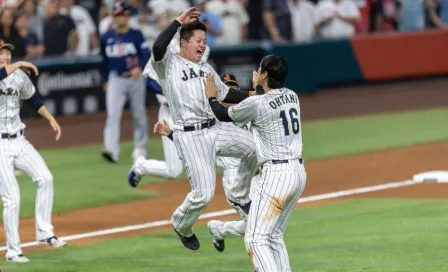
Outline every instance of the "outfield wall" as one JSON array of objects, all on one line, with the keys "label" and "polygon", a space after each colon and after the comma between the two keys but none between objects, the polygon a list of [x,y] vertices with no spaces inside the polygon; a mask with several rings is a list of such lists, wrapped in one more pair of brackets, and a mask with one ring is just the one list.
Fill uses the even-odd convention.
[{"label": "outfield wall", "polygon": [[[360,83],[415,77],[423,77],[433,75],[448,75],[448,31],[440,30],[432,30],[423,32],[409,33],[393,33],[358,36],[348,40],[317,41],[310,43],[273,45],[269,43],[255,43],[232,47],[213,48],[209,61],[219,73],[233,73],[240,80],[242,89],[248,90],[251,86],[251,79],[252,71],[257,69],[263,55],[273,54],[282,55],[287,59],[290,71],[287,81],[288,87],[300,93],[312,93],[324,86],[337,84]],[[41,72],[39,76],[33,79],[47,106],[55,114],[59,116],[103,112],[105,108],[104,93],[101,88],[100,70],[101,56],[80,58],[66,57],[46,58],[33,61],[39,68]],[[156,105],[157,103],[152,94],[148,94],[147,105]],[[29,109],[25,108],[22,113],[23,118],[33,115]]]}]

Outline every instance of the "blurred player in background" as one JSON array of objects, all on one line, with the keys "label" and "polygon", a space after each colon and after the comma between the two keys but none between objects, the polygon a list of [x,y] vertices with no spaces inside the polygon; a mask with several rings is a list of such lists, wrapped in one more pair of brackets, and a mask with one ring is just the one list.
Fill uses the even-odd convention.
[{"label": "blurred player in background", "polygon": [[129,98],[132,112],[134,127],[134,150],[132,155],[133,159],[142,156],[146,156],[146,146],[148,138],[146,110],[145,106],[146,96],[145,80],[142,74],[142,70],[150,57],[149,47],[140,31],[129,27],[129,23],[130,15],[129,11],[130,7],[126,4],[121,2],[116,2],[113,8],[113,19],[116,27],[108,31],[102,36],[101,43],[101,52],[104,59],[103,63],[102,74],[103,87],[106,92],[107,119],[104,131],[104,145],[105,149],[102,153],[103,158],[112,163],[117,163],[119,159],[120,124],[124,105]]}]

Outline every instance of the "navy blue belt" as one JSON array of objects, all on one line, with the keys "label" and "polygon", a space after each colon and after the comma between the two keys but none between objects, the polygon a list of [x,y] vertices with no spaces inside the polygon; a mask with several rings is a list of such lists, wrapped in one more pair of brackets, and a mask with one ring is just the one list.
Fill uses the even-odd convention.
[{"label": "navy blue belt", "polygon": [[14,139],[21,135],[23,135],[24,130],[19,131],[18,133],[14,134],[2,133],[1,135],[1,139]]},{"label": "navy blue belt", "polygon": [[199,124],[199,126],[192,125],[190,126],[184,126],[183,129],[186,132],[193,131],[201,129],[201,130],[206,128],[210,128],[216,124],[216,119],[212,119],[208,121],[203,123]]},{"label": "navy blue belt", "polygon": [[[273,165],[274,164],[282,164],[290,162],[288,161],[296,160],[294,159],[290,160],[273,160],[271,161]],[[298,158],[300,164],[303,164],[303,158]]]}]

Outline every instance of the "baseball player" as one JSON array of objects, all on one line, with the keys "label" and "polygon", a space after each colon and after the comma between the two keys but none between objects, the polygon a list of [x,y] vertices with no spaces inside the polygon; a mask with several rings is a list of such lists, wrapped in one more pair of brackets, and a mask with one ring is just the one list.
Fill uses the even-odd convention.
[{"label": "baseball player", "polygon": [[[20,247],[19,227],[20,195],[19,187],[14,174],[14,168],[18,169],[30,176],[37,185],[36,206],[36,236],[39,243],[48,244],[56,248],[62,247],[67,244],[55,236],[51,220],[53,201],[53,177],[44,160],[24,135],[25,126],[20,120],[20,100],[26,100],[38,113],[49,121],[50,125],[56,133],[56,141],[61,137],[61,128],[56,120],[43,104],[30,79],[23,70],[17,69],[0,82],[0,192],[3,203],[3,220],[7,245],[6,260],[10,262],[23,263],[29,262],[29,259],[24,256]],[[6,67],[11,68],[11,51],[15,49],[13,45],[0,40],[0,67]],[[26,64],[24,68],[34,68]]]},{"label": "baseball player", "polygon": [[256,271],[267,271],[271,272],[284,271],[291,271],[287,250],[283,236],[289,217],[306,185],[306,174],[301,156],[302,150],[302,142],[299,99],[296,93],[284,87],[284,82],[287,75],[287,65],[283,58],[271,55],[263,58],[258,71],[258,81],[263,87],[266,93],[265,95],[249,97],[237,105],[229,108],[225,107],[217,101],[218,92],[213,75],[207,75],[206,93],[211,107],[217,119],[223,121],[230,119],[241,125],[251,122],[257,148],[258,163],[263,167],[261,181],[253,200],[252,207],[249,214],[245,236],[246,248],[253,263]]},{"label": "baseball player", "polygon": [[[209,230],[213,237],[213,243],[215,248],[220,252],[224,251],[225,247],[225,243],[224,240],[227,235],[244,235],[246,227],[246,214],[243,212],[230,202],[228,203],[235,208],[242,218],[240,221],[225,221],[211,220],[208,224]],[[233,186],[237,175],[238,167],[240,160],[235,158],[217,156],[217,165],[224,169],[223,178],[223,188],[227,199],[231,198],[229,189]],[[159,134],[172,143],[174,133],[171,128],[173,126],[167,121],[162,119],[157,122],[154,127],[154,132]],[[148,165],[151,163],[150,160],[138,159],[133,166],[133,171],[140,176],[148,174]],[[229,88],[239,90],[239,86],[235,76],[231,74],[223,74],[220,77],[224,84],[226,84]],[[253,194],[254,189],[258,183],[259,175],[257,175],[252,179],[250,193],[250,199]],[[136,184],[131,175],[129,182],[131,185]],[[248,130],[250,126],[244,126],[243,128]]]},{"label": "baseball player", "polygon": [[[169,105],[174,124],[174,143],[188,175],[192,189],[181,206],[177,208],[172,217],[173,227],[180,238],[184,246],[192,250],[199,250],[200,244],[193,230],[193,225],[211,200],[215,192],[216,176],[216,156],[233,157],[241,159],[236,180],[236,185],[231,188],[230,201],[242,209],[248,211],[250,204],[249,192],[251,179],[255,175],[257,162],[252,134],[233,125],[224,126],[224,123],[217,123],[207,102],[204,92],[203,79],[207,73],[217,74],[208,63],[201,60],[206,48],[206,26],[196,20],[201,14],[193,7],[185,11],[164,30],[157,38],[153,46],[153,55],[147,66],[152,66],[156,72]],[[249,96],[249,92],[230,90],[220,79],[216,84],[220,90],[219,97],[222,102],[229,103]],[[180,53],[176,54],[167,49],[172,39],[182,25],[180,32]],[[138,182],[139,178],[132,170],[130,178]]]},{"label": "baseball player", "polygon": [[[146,160],[141,156],[135,162],[140,171],[139,175],[152,175],[170,179],[174,179],[183,173],[183,164],[179,157],[175,144],[166,137],[162,137],[162,141],[164,153],[165,161],[156,160],[152,159]],[[155,95],[160,105],[158,117],[159,122],[167,121],[171,128],[174,124],[168,103],[159,84],[159,79],[154,69],[148,69],[147,70],[149,76],[148,80],[147,89],[157,94]],[[180,53],[180,40],[176,38],[170,42],[169,49],[174,53]],[[202,57],[202,61],[207,62],[210,50],[210,49],[207,45],[205,51]],[[152,66],[148,67],[152,68]]]},{"label": "baseball player", "polygon": [[105,125],[104,134],[104,150],[101,155],[109,162],[116,163],[119,161],[119,154],[120,124],[123,108],[127,99],[129,99],[134,123],[134,150],[132,156],[135,159],[138,155],[146,156],[146,146],[148,138],[146,110],[145,108],[146,94],[146,83],[144,77],[142,77],[142,70],[149,59],[150,55],[149,48],[140,30],[129,28],[130,8],[126,3],[118,2],[113,5],[113,17],[116,27],[110,30],[103,35],[101,39],[101,53],[103,57],[102,79],[103,83],[103,87],[106,91],[107,120]]}]

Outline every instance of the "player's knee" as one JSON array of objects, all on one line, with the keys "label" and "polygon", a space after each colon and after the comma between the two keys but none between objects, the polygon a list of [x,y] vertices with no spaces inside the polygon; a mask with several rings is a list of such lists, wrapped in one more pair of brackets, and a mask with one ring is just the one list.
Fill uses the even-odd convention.
[{"label": "player's knee", "polygon": [[52,185],[53,181],[53,176],[50,171],[43,171],[43,172],[36,176],[33,180],[40,185]]},{"label": "player's knee", "polygon": [[9,210],[20,210],[20,194],[15,197],[3,197],[2,200],[4,209]]},{"label": "player's knee", "polygon": [[196,205],[201,207],[206,206],[210,203],[213,198],[214,194],[214,189],[210,189],[208,190],[196,191],[194,194],[195,197],[194,202],[196,202]]},{"label": "player's knee", "polygon": [[182,174],[183,170],[183,168],[181,167],[168,167],[167,170],[166,174],[167,178],[172,179],[174,179],[178,177]]}]

